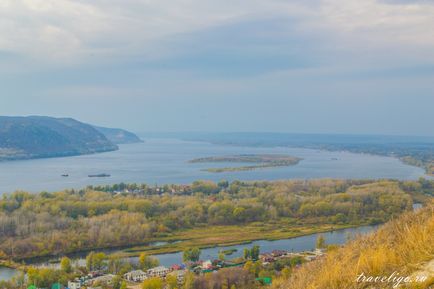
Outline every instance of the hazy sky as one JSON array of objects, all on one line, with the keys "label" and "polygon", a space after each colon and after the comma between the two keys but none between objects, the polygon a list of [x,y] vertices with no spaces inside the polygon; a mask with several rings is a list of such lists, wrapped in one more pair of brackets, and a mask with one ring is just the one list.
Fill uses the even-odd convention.
[{"label": "hazy sky", "polygon": [[434,135],[434,1],[314,0],[213,0],[0,0],[0,115],[36,115],[66,116],[100,125],[121,127],[137,131],[250,131]]}]

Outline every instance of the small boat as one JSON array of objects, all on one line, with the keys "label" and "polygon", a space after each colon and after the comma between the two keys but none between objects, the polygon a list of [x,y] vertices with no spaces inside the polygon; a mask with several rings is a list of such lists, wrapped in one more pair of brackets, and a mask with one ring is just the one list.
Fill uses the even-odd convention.
[{"label": "small boat", "polygon": [[69,177],[69,174],[63,174],[60,176],[65,177]]},{"label": "small boat", "polygon": [[101,174],[92,174],[87,176],[91,178],[96,177],[109,177],[112,175],[103,173]]}]

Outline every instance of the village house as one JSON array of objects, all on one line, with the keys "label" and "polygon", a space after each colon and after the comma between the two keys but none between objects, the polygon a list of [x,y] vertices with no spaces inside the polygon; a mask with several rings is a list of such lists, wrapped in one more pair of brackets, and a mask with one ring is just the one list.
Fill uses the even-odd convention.
[{"label": "village house", "polygon": [[148,270],[147,271],[147,275],[150,277],[157,277],[164,278],[170,271],[169,269],[163,266],[157,266],[159,267],[152,268]]},{"label": "village house", "polygon": [[113,280],[115,276],[116,275],[110,274],[106,274],[108,275],[104,275],[88,280],[93,284],[102,284],[111,285]]},{"label": "village house", "polygon": [[82,282],[78,281],[80,280],[75,280],[73,281],[68,281],[68,289],[81,289],[82,285],[83,285]]},{"label": "village house", "polygon": [[124,277],[127,281],[138,282],[142,282],[148,278],[148,274],[141,270],[136,270],[127,273],[123,275]]},{"label": "village house", "polygon": [[271,254],[274,257],[279,257],[284,256],[287,252],[288,251],[280,250],[273,250]]},{"label": "village house", "polygon": [[275,259],[273,255],[269,253],[264,253],[259,256],[259,258],[263,264],[267,264],[271,263],[275,261]]},{"label": "village house", "polygon": [[182,284],[184,283],[186,271],[184,270],[175,270],[177,271],[173,271],[168,274],[168,275],[175,276],[177,279],[178,284]]},{"label": "village house", "polygon": [[185,269],[185,265],[173,264],[170,268],[171,271],[176,271]]},{"label": "village house", "polygon": [[201,268],[204,270],[209,270],[213,268],[213,265],[211,261],[209,260],[202,262]]}]

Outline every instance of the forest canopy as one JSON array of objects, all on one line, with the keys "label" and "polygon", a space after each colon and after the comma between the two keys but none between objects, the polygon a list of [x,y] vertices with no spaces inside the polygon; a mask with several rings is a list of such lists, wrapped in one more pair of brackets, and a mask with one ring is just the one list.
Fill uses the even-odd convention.
[{"label": "forest canopy", "polygon": [[217,183],[206,181],[198,181],[188,186],[172,185],[161,187],[150,187],[146,185],[124,184],[50,193],[44,192],[37,194],[18,192],[3,196],[0,202],[0,258],[18,259],[39,256],[69,253],[89,249],[141,244],[178,231],[190,228],[205,228],[215,225],[242,225],[254,222],[270,222],[283,219],[290,220],[294,224],[346,224],[350,225],[373,224],[384,222],[393,217],[412,209],[413,199],[423,200],[423,193],[432,193],[433,183],[425,180],[406,182],[391,181],[339,180],[324,179],[307,181],[243,182],[235,181],[231,183],[224,181]]}]

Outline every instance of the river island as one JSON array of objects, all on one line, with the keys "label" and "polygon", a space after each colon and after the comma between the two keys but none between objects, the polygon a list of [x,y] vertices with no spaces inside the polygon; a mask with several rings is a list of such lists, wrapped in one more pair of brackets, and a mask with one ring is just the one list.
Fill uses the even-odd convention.
[{"label": "river island", "polygon": [[242,163],[255,164],[253,165],[246,165],[234,167],[229,167],[209,168],[203,170],[206,171],[216,173],[226,172],[247,171],[266,168],[279,167],[283,167],[296,165],[303,159],[296,157],[287,155],[277,154],[239,154],[241,155],[223,156],[219,156],[199,158],[191,160],[190,163]]}]

